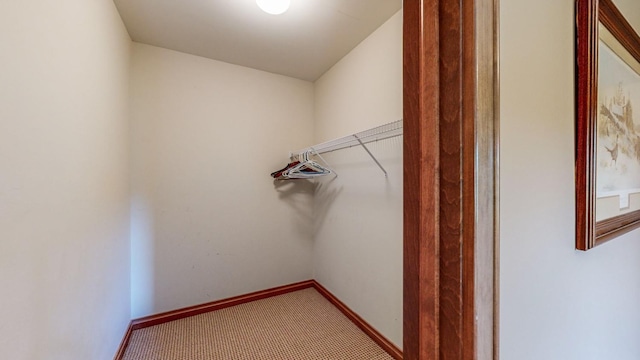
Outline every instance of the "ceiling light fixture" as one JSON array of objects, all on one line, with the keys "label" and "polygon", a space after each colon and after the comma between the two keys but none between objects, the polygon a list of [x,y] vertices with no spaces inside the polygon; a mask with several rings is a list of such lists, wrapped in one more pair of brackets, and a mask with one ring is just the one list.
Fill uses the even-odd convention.
[{"label": "ceiling light fixture", "polygon": [[270,14],[277,15],[281,14],[287,11],[290,5],[290,0],[256,0],[257,5],[264,11]]}]

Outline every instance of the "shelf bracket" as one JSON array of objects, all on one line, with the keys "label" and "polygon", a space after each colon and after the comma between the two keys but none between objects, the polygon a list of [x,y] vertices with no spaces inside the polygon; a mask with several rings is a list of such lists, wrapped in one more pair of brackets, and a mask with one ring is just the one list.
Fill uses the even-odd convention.
[{"label": "shelf bracket", "polygon": [[354,137],[364,149],[371,157],[373,160],[379,167],[383,172],[385,175],[385,177],[389,177],[388,176],[387,172],[375,157],[369,150],[366,146],[356,134],[353,134]]}]

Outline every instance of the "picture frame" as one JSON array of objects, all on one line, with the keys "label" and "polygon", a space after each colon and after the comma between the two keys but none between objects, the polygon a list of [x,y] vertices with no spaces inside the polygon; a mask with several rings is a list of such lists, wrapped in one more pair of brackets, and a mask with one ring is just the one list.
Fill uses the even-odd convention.
[{"label": "picture frame", "polygon": [[640,37],[611,0],[576,0],[576,179],[576,249],[587,250],[619,236],[640,226]]}]

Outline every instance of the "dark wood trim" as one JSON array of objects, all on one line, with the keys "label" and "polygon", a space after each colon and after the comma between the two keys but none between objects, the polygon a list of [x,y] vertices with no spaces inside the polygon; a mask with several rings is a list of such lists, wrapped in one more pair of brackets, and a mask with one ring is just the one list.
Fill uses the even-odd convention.
[{"label": "dark wood trim", "polygon": [[576,82],[577,86],[576,95],[576,115],[578,120],[576,126],[576,249],[586,250],[595,246],[595,238],[594,234],[595,222],[595,138],[597,90],[598,18],[598,1],[584,0],[576,0]]},{"label": "dark wood trim", "polygon": [[629,213],[616,216],[615,217],[603,220],[597,222],[596,227],[596,236],[598,244],[605,242],[625,233],[640,227],[640,221],[637,220],[640,218],[640,209]]},{"label": "dark wood trim", "polygon": [[404,238],[403,265],[404,269],[403,302],[403,351],[405,359],[439,359],[440,336],[439,331],[439,260],[440,254],[439,229],[439,128],[439,89],[440,77],[432,74],[439,74],[439,6],[437,1],[411,0],[403,2],[403,96],[404,142],[403,149],[404,173],[403,201],[404,213],[403,228]]},{"label": "dark wood trim", "polygon": [[313,287],[313,279],[292,284],[259,291],[226,299],[216,301],[175,310],[148,316],[132,320],[132,330],[135,330],[189,317],[246,303],[292,292],[308,288]]},{"label": "dark wood trim", "polygon": [[130,322],[125,333],[118,349],[114,357],[114,360],[122,360],[124,356],[127,347],[130,341],[131,336],[132,332],[133,331],[131,322]]},{"label": "dark wood trim", "polygon": [[[465,321],[469,304],[473,307],[473,299],[474,291],[463,291],[463,287],[473,283],[473,248],[474,226],[468,227],[473,218],[465,216],[465,212],[473,209],[474,199],[473,190],[474,182],[463,179],[469,168],[473,169],[473,159],[468,158],[469,152],[474,153],[474,147],[466,145],[468,141],[474,142],[474,120],[473,115],[474,101],[474,79],[467,74],[475,69],[473,57],[469,60],[469,47],[476,45],[468,38],[473,37],[473,16],[467,21],[463,21],[468,5],[474,6],[473,1],[440,1],[439,29],[443,37],[439,40],[440,50],[440,66],[438,70],[440,79],[440,89],[439,144],[440,169],[439,173],[440,195],[439,209],[440,273],[440,304],[439,329],[441,342],[440,351],[440,359],[463,359],[463,353],[472,351],[473,342],[464,342],[465,338],[470,340],[468,326],[474,326]],[[470,269],[472,277],[465,276]],[[472,66],[466,66],[467,61],[471,61]],[[469,138],[469,130],[473,134]]]},{"label": "dark wood trim", "polygon": [[356,313],[353,311],[314,279],[313,284],[314,288],[338,309],[357,326],[393,358],[396,359],[403,359],[403,352],[390,341],[369,324]]},{"label": "dark wood trim", "polygon": [[497,183],[496,130],[496,81],[497,77],[496,18],[497,1],[491,0],[416,0],[404,2],[404,284],[404,355],[406,359],[497,359],[496,325],[496,216]]}]

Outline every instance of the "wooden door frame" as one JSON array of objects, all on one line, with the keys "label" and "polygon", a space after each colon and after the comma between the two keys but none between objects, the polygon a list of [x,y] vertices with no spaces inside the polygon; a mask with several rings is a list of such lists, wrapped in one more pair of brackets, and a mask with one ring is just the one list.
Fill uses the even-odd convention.
[{"label": "wooden door frame", "polygon": [[449,359],[482,360],[497,359],[497,324],[498,184],[497,117],[498,111],[497,0],[405,0],[403,5],[404,87],[404,332],[403,351],[405,359]]}]

